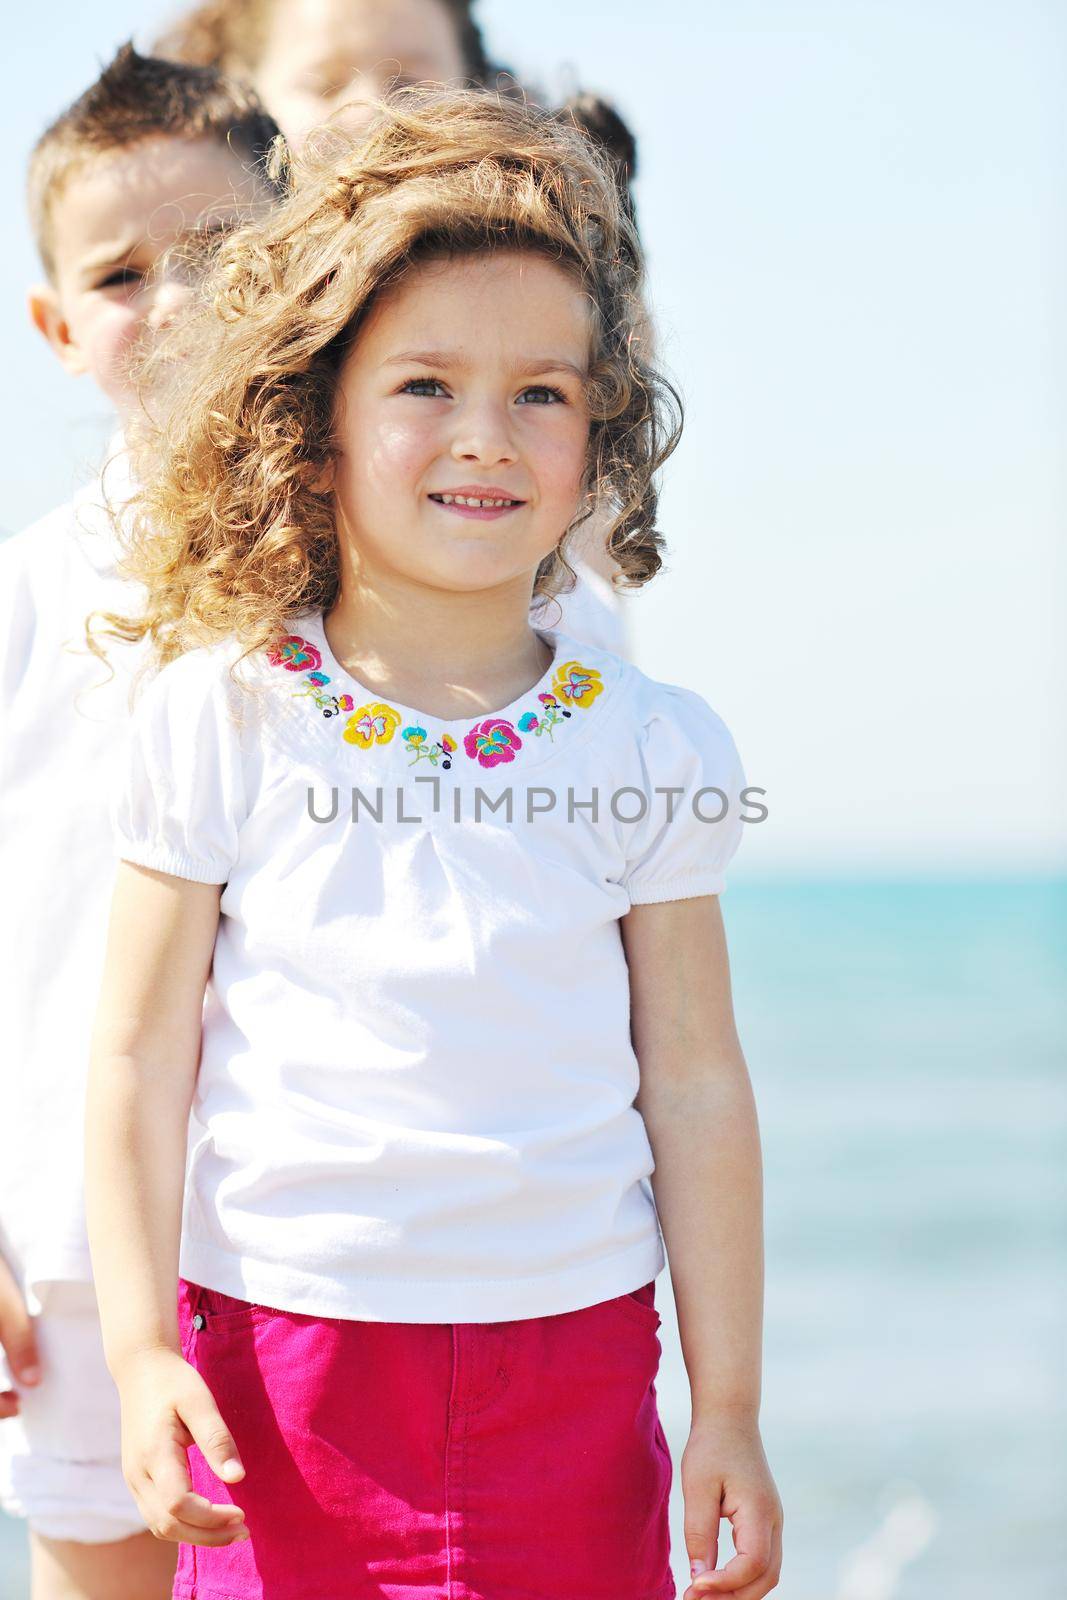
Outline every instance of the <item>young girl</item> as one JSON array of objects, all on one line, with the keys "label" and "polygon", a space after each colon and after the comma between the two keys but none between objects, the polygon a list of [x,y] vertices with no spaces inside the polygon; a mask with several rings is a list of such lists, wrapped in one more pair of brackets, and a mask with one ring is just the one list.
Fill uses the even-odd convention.
[{"label": "young girl", "polygon": [[[751,1090],[733,1023],[718,892],[739,836],[742,771],[727,728],[698,694],[653,681],[616,656],[528,624],[531,596],[551,592],[572,534],[594,505],[613,507],[612,550],[636,585],[660,566],[653,476],[676,439],[666,387],[642,358],[639,248],[608,168],[572,125],[486,94],[405,92],[358,145],[335,136],[298,160],[291,200],[223,245],[211,299],[174,337],[166,403],[138,452],[139,528],[128,562],[150,591],[147,614],[114,627],[150,639],[163,668],[139,698],[115,809],[120,863],[91,1068],[87,1153],[90,1233],[108,1360],[121,1396],[127,1481],[154,1530],[181,1545],[175,1594],[186,1600],[368,1600],[372,1596],[518,1600],[668,1600],[670,1458],[657,1413],[658,1327],[653,1282],[669,1255],[694,1416],[680,1467],[694,1583],[684,1592],[758,1600],[778,1583],[782,1514],[758,1434],[761,1292],[760,1154]],[[738,1554],[716,1573],[719,1515],[731,1518]]]}]

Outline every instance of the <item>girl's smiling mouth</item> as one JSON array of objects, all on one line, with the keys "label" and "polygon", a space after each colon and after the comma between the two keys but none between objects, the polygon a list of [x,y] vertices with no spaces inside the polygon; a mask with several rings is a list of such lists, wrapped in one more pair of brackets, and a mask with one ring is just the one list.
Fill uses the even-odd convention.
[{"label": "girl's smiling mouth", "polygon": [[452,513],[483,520],[499,517],[526,504],[526,502],[495,486],[466,485],[456,490],[431,492],[428,497],[435,503]]}]

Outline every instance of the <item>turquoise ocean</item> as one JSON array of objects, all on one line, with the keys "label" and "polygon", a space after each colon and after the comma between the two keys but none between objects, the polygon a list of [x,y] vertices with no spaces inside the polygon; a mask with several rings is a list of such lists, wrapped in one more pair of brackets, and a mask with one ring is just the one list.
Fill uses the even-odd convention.
[{"label": "turquoise ocean", "polygon": [[[1067,881],[745,880],[739,873],[723,898],[739,1025],[758,1100],[766,1175],[767,1296],[763,1433],[787,1512],[781,1600],[1063,1600],[1067,1593],[1067,1395],[1064,1330],[1067,1211]],[[657,1390],[675,1466],[674,1551],[679,1594],[687,1580],[678,1463],[688,1433],[687,1391],[666,1273],[657,1283],[663,1358]],[[0,1517],[0,1600],[27,1600],[22,1529]]]}]

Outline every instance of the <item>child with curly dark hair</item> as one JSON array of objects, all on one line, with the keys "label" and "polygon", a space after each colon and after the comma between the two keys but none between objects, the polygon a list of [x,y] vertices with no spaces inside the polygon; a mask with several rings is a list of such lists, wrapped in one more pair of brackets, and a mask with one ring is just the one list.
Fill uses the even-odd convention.
[{"label": "child with curly dark hair", "polygon": [[[782,1516],[758,1433],[761,1255],[759,1139],[747,1072],[734,1029],[718,893],[741,832],[744,776],[731,735],[707,702],[566,634],[530,626],[530,600],[560,583],[572,534],[595,513],[627,582],[639,588],[660,568],[656,479],[680,428],[675,397],[642,346],[641,251],[610,163],[568,119],[479,92],[397,93],[362,139],[327,131],[295,158],[288,201],[223,244],[208,295],[152,358],[125,564],[148,594],[143,616],[110,619],[121,638],[147,641],[160,668],[138,702],[114,812],[120,863],[91,1068],[88,1144],[90,1230],[108,1361],[122,1397],[127,1481],[155,1532],[182,1545],[175,1594],[183,1600],[362,1600],[382,1594],[491,1600],[668,1600],[670,1457],[656,1408],[660,1327],[653,1284],[669,1253],[694,1417],[681,1468],[695,1583],[686,1593],[762,1597],[777,1583]],[[732,1518],[738,1555],[714,1569],[720,1514]]]}]

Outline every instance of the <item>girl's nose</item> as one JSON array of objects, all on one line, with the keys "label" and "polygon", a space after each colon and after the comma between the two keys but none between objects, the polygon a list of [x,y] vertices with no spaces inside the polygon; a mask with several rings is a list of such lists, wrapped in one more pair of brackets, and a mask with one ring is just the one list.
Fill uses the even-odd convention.
[{"label": "girl's nose", "polygon": [[514,462],[518,456],[508,423],[506,409],[494,404],[465,407],[457,420],[458,425],[454,434],[451,453],[454,460],[489,465]]}]

